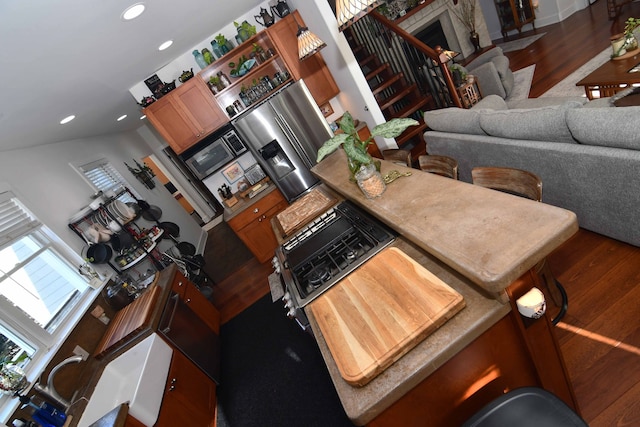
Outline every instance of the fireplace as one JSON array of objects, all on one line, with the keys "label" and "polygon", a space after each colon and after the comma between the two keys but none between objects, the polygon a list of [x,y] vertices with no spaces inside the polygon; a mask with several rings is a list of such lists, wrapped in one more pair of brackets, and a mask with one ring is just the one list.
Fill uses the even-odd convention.
[{"label": "fireplace", "polygon": [[440,46],[447,50],[451,50],[445,34],[442,28],[442,26],[439,20],[426,27],[426,28],[413,35],[425,44],[433,48]]},{"label": "fireplace", "polygon": [[[466,57],[474,53],[475,49],[469,38],[469,33],[465,26],[453,14],[448,3],[452,0],[436,0],[400,22],[399,26],[412,35],[422,40],[421,35],[429,38],[423,41],[433,48],[438,44],[451,50],[462,53],[462,57]],[[486,40],[490,40],[483,15],[479,9],[476,13],[476,30],[480,35],[482,43],[486,45]]]}]

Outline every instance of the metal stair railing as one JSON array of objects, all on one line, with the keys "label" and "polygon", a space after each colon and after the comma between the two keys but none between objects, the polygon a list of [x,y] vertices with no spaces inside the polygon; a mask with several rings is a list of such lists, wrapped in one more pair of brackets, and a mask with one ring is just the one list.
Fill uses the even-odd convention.
[{"label": "metal stair railing", "polygon": [[354,38],[354,42],[365,46],[369,53],[377,55],[381,62],[388,63],[395,74],[403,73],[408,82],[416,84],[420,93],[425,96],[431,95],[437,108],[443,108],[453,106],[463,107],[447,65],[440,61],[439,54],[432,48],[422,42],[377,12],[373,11],[356,22],[351,27],[351,32]]}]

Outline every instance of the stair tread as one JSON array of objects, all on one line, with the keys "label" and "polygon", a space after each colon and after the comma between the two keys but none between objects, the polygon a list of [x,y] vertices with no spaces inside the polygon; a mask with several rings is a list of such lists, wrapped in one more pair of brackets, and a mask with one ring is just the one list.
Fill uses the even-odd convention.
[{"label": "stair tread", "polygon": [[390,70],[390,66],[388,63],[384,63],[369,73],[365,75],[365,77],[367,81],[375,77],[383,72]]},{"label": "stair tread", "polygon": [[410,104],[401,110],[393,114],[393,118],[404,118],[408,117],[416,111],[427,105],[431,102],[431,96],[424,96],[419,99],[414,103]]},{"label": "stair tread", "polygon": [[374,87],[371,87],[372,91],[373,94],[376,95],[382,91],[386,89],[391,87],[391,86],[399,81],[404,77],[404,73],[399,73],[390,78],[383,81],[378,85]]},{"label": "stair tread", "polygon": [[379,100],[380,108],[383,111],[389,108],[394,104],[413,92],[417,90],[417,86],[414,84],[404,88],[404,89],[393,94],[390,97],[383,100]]}]

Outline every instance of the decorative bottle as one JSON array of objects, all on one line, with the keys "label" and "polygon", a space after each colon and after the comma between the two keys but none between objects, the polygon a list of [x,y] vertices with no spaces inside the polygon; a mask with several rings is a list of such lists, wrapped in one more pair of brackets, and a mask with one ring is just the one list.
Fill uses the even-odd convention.
[{"label": "decorative bottle", "polygon": [[206,68],[207,64],[202,54],[197,50],[195,50],[192,52],[195,58],[196,62],[200,68],[201,69],[202,69]]},{"label": "decorative bottle", "polygon": [[203,48],[202,50],[202,54],[207,65],[211,64],[214,60],[212,53],[207,48]]},{"label": "decorative bottle", "polygon": [[219,44],[214,40],[212,40],[211,43],[211,49],[212,53],[218,58],[222,57],[223,55],[223,53]]},{"label": "decorative bottle", "polygon": [[230,86],[230,84],[231,84],[229,79],[224,72],[220,71],[216,74],[219,78],[221,83],[226,87]]}]

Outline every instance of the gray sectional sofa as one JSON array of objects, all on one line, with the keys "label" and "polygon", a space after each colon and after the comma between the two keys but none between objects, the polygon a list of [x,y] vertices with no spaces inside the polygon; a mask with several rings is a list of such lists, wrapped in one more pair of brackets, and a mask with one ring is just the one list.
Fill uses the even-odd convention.
[{"label": "gray sectional sofa", "polygon": [[489,95],[471,109],[450,108],[425,112],[425,120],[429,128],[424,134],[428,153],[450,156],[458,160],[460,179],[471,183],[471,168],[478,166],[496,166],[513,167],[528,170],[540,176],[543,182],[543,202],[576,212],[581,227],[640,247],[640,140],[640,107],[614,107],[608,98],[587,102],[582,98],[537,98],[506,103],[500,96]]}]

